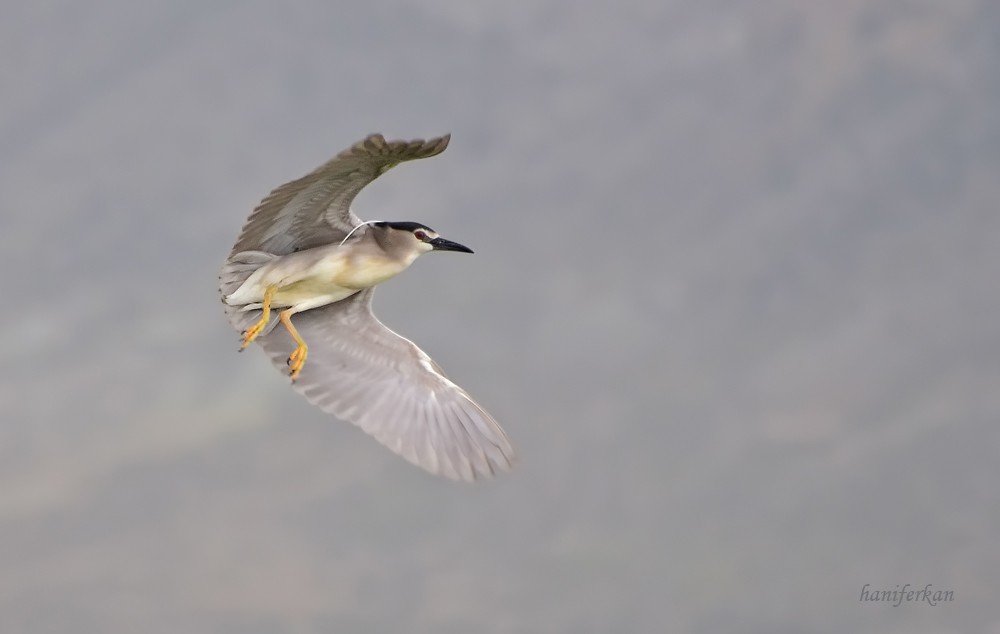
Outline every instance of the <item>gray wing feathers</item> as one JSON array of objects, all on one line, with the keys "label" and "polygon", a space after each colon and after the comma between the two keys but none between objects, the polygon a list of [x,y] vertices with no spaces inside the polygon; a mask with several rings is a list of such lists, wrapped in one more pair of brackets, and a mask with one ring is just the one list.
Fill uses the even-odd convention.
[{"label": "gray wing feathers", "polygon": [[361,221],[350,210],[350,203],[365,186],[387,170],[402,162],[434,156],[444,151],[450,139],[450,135],[428,140],[400,141],[387,142],[380,134],[374,134],[355,144],[309,174],[275,189],[254,210],[245,224],[230,255],[253,249],[281,255],[339,241]]},{"label": "gray wing feathers", "polygon": [[[309,346],[309,355],[294,388],[322,410],[355,424],[410,462],[431,472],[469,481],[509,470],[515,458],[511,445],[500,427],[467,393],[444,376],[430,358],[411,342],[395,334],[376,319],[369,308],[373,289],[367,289],[347,299],[293,316],[293,323]],[[286,369],[286,360],[296,346],[285,328],[278,328],[257,339],[277,368]]]}]

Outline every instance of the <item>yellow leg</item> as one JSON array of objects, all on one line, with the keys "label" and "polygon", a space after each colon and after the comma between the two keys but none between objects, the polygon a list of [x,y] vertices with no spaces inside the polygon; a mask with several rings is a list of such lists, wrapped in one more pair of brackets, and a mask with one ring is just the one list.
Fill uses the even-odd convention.
[{"label": "yellow leg", "polygon": [[241,350],[245,349],[264,329],[269,322],[271,303],[273,295],[276,290],[277,286],[270,286],[265,291],[262,309],[261,319],[257,323],[250,327],[243,333],[244,341],[240,349]]},{"label": "yellow leg", "polygon": [[288,360],[290,367],[289,373],[293,382],[296,380],[303,366],[307,356],[308,347],[296,330],[290,320],[291,315],[295,313],[294,309],[288,309],[279,314],[280,319],[298,345],[296,349],[291,355]]}]

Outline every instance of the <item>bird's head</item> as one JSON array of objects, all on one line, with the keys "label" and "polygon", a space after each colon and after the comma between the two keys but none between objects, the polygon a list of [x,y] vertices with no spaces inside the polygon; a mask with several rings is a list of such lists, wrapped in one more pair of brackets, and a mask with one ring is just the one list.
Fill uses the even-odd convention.
[{"label": "bird's head", "polygon": [[412,254],[412,258],[431,251],[453,251],[469,253],[474,253],[471,249],[460,244],[440,237],[437,233],[425,225],[414,222],[382,222],[373,223],[376,238],[382,247],[389,253]]}]

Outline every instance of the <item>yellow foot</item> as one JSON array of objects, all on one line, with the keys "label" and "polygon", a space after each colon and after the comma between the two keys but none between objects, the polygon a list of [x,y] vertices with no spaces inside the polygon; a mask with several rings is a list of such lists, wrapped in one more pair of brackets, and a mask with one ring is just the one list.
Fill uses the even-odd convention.
[{"label": "yellow foot", "polygon": [[265,328],[268,322],[267,317],[264,317],[255,324],[244,331],[243,336],[244,341],[240,349],[241,350],[245,349]]},{"label": "yellow foot", "polygon": [[308,347],[301,343],[288,359],[288,363],[290,367],[289,373],[293,382],[297,379],[306,359]]},{"label": "yellow foot", "polygon": [[265,291],[261,308],[262,312],[260,320],[255,324],[244,331],[243,335],[244,341],[240,349],[241,351],[247,347],[264,329],[269,322],[271,303],[274,294],[277,288],[276,286],[270,286]]}]

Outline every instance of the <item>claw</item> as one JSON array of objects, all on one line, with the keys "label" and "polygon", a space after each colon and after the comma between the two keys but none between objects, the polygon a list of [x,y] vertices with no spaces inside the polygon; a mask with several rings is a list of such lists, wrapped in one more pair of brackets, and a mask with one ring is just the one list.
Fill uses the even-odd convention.
[{"label": "claw", "polygon": [[289,373],[293,384],[298,377],[305,362],[307,354],[307,346],[303,344],[298,346],[296,350],[291,354],[288,360],[290,367]]},{"label": "claw", "polygon": [[267,324],[268,320],[267,318],[263,318],[243,333],[243,343],[240,350],[244,349],[263,331]]}]

